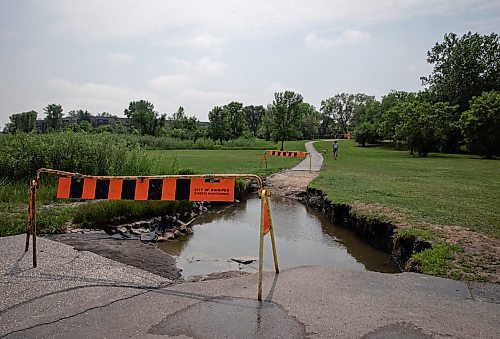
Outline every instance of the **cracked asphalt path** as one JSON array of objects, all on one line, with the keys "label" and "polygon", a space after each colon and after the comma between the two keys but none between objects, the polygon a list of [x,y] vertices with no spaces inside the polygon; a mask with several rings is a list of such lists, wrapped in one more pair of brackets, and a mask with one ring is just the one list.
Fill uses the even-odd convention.
[{"label": "cracked asphalt path", "polygon": [[255,302],[258,277],[254,274],[233,278],[199,282],[172,284],[170,280],[84,251],[78,252],[69,246],[43,238],[39,239],[39,268],[31,268],[31,252],[24,253],[24,236],[0,237],[0,337],[15,338],[79,338],[98,337],[117,338],[130,337],[153,338],[176,336],[204,338],[295,337],[383,338],[387,337],[438,338],[500,338],[498,290],[498,285],[470,284],[411,273],[387,274],[372,272],[361,272],[319,267],[302,267],[285,271],[277,275],[266,271],[263,287],[265,302]]}]

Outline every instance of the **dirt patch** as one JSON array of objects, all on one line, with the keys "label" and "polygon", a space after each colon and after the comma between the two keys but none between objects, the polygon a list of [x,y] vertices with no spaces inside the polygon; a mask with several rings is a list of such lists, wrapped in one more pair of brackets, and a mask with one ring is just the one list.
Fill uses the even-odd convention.
[{"label": "dirt patch", "polygon": [[270,176],[266,179],[266,183],[271,189],[271,194],[276,195],[284,196],[294,198],[299,198],[307,193],[307,187],[312,180],[319,175],[319,172],[297,171],[285,170],[274,174]]},{"label": "dirt patch", "polygon": [[445,238],[449,243],[458,244],[464,251],[460,253],[455,253],[455,257],[454,264],[459,268],[459,272],[467,274],[476,275],[482,280],[495,283],[500,283],[500,240],[492,238],[487,236],[458,226],[436,225],[427,225],[428,228]]},{"label": "dirt patch", "polygon": [[61,242],[74,247],[76,250],[93,252],[112,260],[136,267],[160,276],[175,280],[180,278],[180,271],[177,267],[175,258],[157,248],[155,245],[146,243],[136,240],[116,240],[103,232],[101,233],[79,234],[60,234],[47,236],[49,239]]}]

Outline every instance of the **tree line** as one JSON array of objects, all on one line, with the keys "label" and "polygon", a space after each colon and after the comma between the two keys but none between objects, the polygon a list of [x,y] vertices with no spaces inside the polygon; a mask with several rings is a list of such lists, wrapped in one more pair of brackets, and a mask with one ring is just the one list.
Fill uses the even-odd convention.
[{"label": "tree line", "polygon": [[497,34],[483,35],[468,33],[460,37],[452,33],[444,35],[444,41],[436,44],[427,54],[427,61],[435,66],[430,76],[420,78],[427,89],[417,92],[391,91],[379,101],[367,95],[354,108],[350,126],[354,131],[355,138],[363,146],[367,143],[375,143],[387,140],[393,141],[396,147],[410,150],[411,155],[415,152],[422,156],[427,156],[430,151],[455,152],[465,151],[487,157],[500,155],[500,42]]},{"label": "tree line", "polygon": [[[373,96],[361,93],[339,93],[321,101],[319,110],[303,100],[302,94],[291,91],[276,92],[270,105],[246,106],[242,103],[233,101],[222,106],[214,106],[208,114],[209,123],[202,123],[194,116],[188,116],[182,106],[170,116],[158,113],[151,102],[144,100],[130,102],[124,113],[130,120],[131,128],[125,128],[118,117],[102,113],[112,123],[94,128],[91,123],[93,115],[87,111],[79,110],[68,112],[68,116],[79,122],[63,128],[74,130],[141,134],[195,141],[201,138],[208,138],[220,143],[240,138],[259,138],[281,142],[281,149],[286,140],[332,137],[351,130],[360,144],[390,141],[397,147],[424,156],[433,151],[453,152],[466,151],[489,157],[500,154],[500,46],[498,34],[482,35],[470,32],[460,37],[453,33],[445,34],[444,41],[438,43],[428,52],[427,61],[435,67],[429,76],[420,77],[425,89],[419,92],[391,91],[378,100]],[[30,132],[36,130],[36,111],[12,114],[4,131],[11,132]],[[50,131],[62,130],[63,109],[61,105],[51,104],[44,108],[45,118]]]}]

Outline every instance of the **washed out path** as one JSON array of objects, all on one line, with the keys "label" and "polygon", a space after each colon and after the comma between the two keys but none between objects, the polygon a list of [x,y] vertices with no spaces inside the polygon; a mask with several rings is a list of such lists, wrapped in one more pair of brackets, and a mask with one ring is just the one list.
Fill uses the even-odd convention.
[{"label": "washed out path", "polygon": [[[256,302],[257,274],[208,281],[175,283],[170,279],[85,251],[78,251],[71,246],[44,238],[39,238],[39,266],[32,269],[31,252],[24,252],[25,235],[0,238],[0,338],[122,338],[126,337],[145,338],[305,338],[500,338],[500,285],[461,282],[411,273],[389,274],[353,271],[338,268],[302,267],[286,270],[278,274],[265,272],[263,284],[264,302]],[[320,158],[314,153],[315,170],[311,173],[300,168],[276,175],[271,180],[273,194],[291,195],[304,189],[321,168]],[[287,181],[289,187],[297,183],[304,185],[288,191],[279,180]]]},{"label": "washed out path", "polygon": [[173,284],[170,280],[105,258],[89,252],[76,251],[70,246],[43,238],[39,239],[39,267],[32,269],[30,252],[24,253],[24,235],[0,238],[0,338],[123,338],[127,337],[148,338],[163,338],[175,336],[202,338],[301,338],[305,337],[352,338],[500,338],[498,285],[485,285],[460,282],[411,273],[387,274],[316,267],[303,267],[287,270],[277,275],[271,272],[264,273],[263,302],[256,301],[257,275],[253,274],[227,279],[221,279],[192,283]]},{"label": "washed out path", "polygon": [[[272,175],[266,179],[266,183],[271,187],[271,193],[274,195],[279,195],[291,197],[295,197],[299,196],[305,192],[310,182],[317,176],[318,176],[323,164],[323,155],[316,151],[313,145],[314,142],[307,142],[305,145],[307,151],[311,156],[310,160],[308,156],[300,163],[290,170],[285,170]],[[327,152],[330,156],[332,154]]]}]

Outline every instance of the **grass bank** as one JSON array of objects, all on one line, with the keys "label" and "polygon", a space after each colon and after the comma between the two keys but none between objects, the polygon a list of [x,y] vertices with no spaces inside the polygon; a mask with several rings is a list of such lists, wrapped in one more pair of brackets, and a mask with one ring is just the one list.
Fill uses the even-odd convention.
[{"label": "grass bank", "polygon": [[[331,142],[319,142],[315,144],[317,150],[328,149],[324,164],[324,171],[311,183],[311,187],[321,190],[327,194],[326,198],[335,203],[342,203],[352,205],[356,213],[393,221],[396,224],[425,232],[413,231],[418,238],[421,233],[438,243],[442,241],[453,243],[458,239],[459,248],[469,246],[466,239],[458,237],[459,229],[463,228],[488,236],[494,241],[500,239],[500,160],[485,160],[471,155],[431,154],[424,158],[411,156],[407,152],[395,150],[384,146],[360,147],[353,141],[340,141],[339,160],[334,160],[331,154]],[[414,258],[417,264],[424,268],[428,267],[427,258],[437,261],[435,250],[429,255],[419,255]],[[449,260],[450,253],[454,253],[463,260],[467,252],[454,247],[443,252]],[[427,272],[434,273],[444,271],[427,269]]]},{"label": "grass bank", "polygon": [[[302,159],[294,158],[268,157],[268,169],[261,162],[263,149],[251,150],[147,150],[132,149],[130,156],[124,153],[127,158],[133,160],[128,167],[133,169],[133,174],[148,175],[188,174],[233,173],[247,173],[265,176],[285,168],[292,167]],[[96,222],[104,222],[120,216],[137,219],[143,215],[145,218],[160,214],[166,209],[170,208],[170,202],[155,202],[105,201],[88,204],[72,205],[62,204],[55,201],[55,193],[56,182],[54,177],[42,181],[41,187],[37,193],[37,220],[40,228],[56,230],[62,227],[65,223],[74,219],[78,221],[89,223]],[[23,180],[0,179],[0,236],[19,234],[25,232],[26,222],[28,191],[27,183]],[[304,141],[285,142],[285,150],[305,151]],[[271,143],[266,143],[266,149],[276,149],[278,145]],[[135,163],[147,160],[147,166]],[[109,174],[107,173],[87,173],[82,170],[82,174]]]},{"label": "grass bank", "polygon": [[[432,154],[428,158],[413,157],[404,152],[381,146],[360,148],[354,141],[340,141],[339,160],[334,160],[330,153],[325,157],[324,171],[310,186],[323,190],[329,199],[337,203],[351,204],[358,202],[369,204],[381,204],[390,208],[390,210],[403,213],[412,220],[437,224],[462,226],[500,239],[500,160],[485,160],[468,155]],[[330,143],[320,142],[315,144],[317,150],[331,148]]]}]

